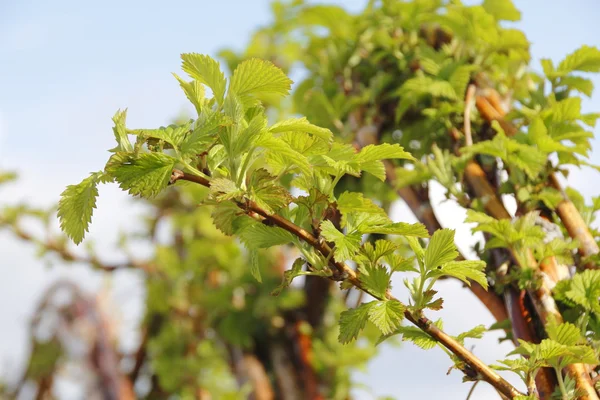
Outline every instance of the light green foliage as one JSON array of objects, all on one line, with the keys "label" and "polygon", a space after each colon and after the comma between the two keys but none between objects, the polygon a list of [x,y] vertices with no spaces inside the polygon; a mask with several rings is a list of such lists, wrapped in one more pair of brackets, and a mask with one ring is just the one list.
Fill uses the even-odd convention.
[{"label": "light green foliage", "polygon": [[66,188],[61,195],[61,200],[58,206],[58,217],[60,220],[61,228],[77,245],[81,242],[88,229],[93,214],[93,210],[96,206],[96,199],[98,195],[97,185],[100,180],[102,172],[92,174],[77,185],[71,185]]},{"label": "light green foliage", "polygon": [[106,168],[106,173],[114,178],[121,188],[128,191],[131,195],[149,198],[155,196],[163,190],[167,185],[171,176],[172,171],[178,160],[168,155],[160,153],[145,153],[141,154],[115,153],[108,162]]},{"label": "light green foliage", "polygon": [[[440,344],[418,327],[401,325],[406,312],[417,319],[442,308],[444,301],[433,288],[438,279],[450,277],[487,289],[490,283],[499,295],[504,288],[538,287],[540,274],[528,266],[530,250],[538,262],[552,259],[581,267],[598,261],[598,256],[574,257],[578,242],[563,239],[567,233],[554,210],[566,198],[548,183],[549,174],[565,172],[567,165],[595,167],[588,162],[593,128],[600,114],[582,114],[580,94],[591,95],[593,82],[581,73],[600,72],[600,50],[585,45],[556,64],[542,60],[543,76],[530,70],[529,42],[523,33],[499,22],[519,20],[521,16],[511,0],[484,0],[481,5],[467,6],[458,1],[375,1],[356,16],[336,6],[304,4],[300,1],[274,4],[274,23],[259,30],[244,53],[222,52],[231,71],[229,84],[217,61],[203,54],[182,54],[182,67],[192,81],[175,76],[198,117],[156,129],[127,129],[124,111],[114,115],[116,147],[104,170],[65,190],[58,210],[62,228],[75,242],[81,242],[90,222],[99,180],[116,181],[125,190],[157,203],[197,185],[179,181],[166,191],[174,168],[205,184],[177,219],[178,239],[187,242],[187,249],[159,249],[156,264],[167,281],[152,277],[147,284],[149,309],[166,317],[174,309],[189,313],[200,303],[204,320],[216,336],[197,342],[189,319],[171,324],[154,337],[154,366],[163,384],[185,398],[188,380],[202,379],[215,398],[234,396],[232,378],[221,361],[227,355],[220,343],[249,351],[261,335],[279,344],[284,327],[293,326],[285,310],[302,310],[304,292],[294,288],[298,276],[333,279],[345,290],[355,285],[375,299],[350,307],[337,298],[327,306],[339,313],[339,331],[328,325],[314,329],[304,322],[299,329],[311,336],[317,369],[334,388],[327,398],[348,398],[349,378],[338,370],[366,361],[374,350],[360,347],[359,334],[372,343],[398,335],[427,350]],[[521,342],[516,353],[527,357],[506,360],[497,368],[515,371],[529,387],[542,366],[555,368],[563,396],[574,396],[572,381],[562,379],[561,369],[572,363],[597,363],[600,280],[594,271],[584,271],[556,284],[552,292],[567,323],[546,325],[547,338],[536,344]],[[447,198],[467,209],[467,222],[474,224],[473,232],[486,233],[486,243],[475,247],[482,260],[459,260],[453,229],[441,229],[430,235],[423,223],[394,222],[388,215],[399,188],[409,191],[419,205],[417,218],[428,212],[431,180],[442,185]],[[489,204],[465,177],[467,162],[479,163],[494,194],[516,199],[517,218],[499,220],[482,212]],[[465,147],[464,124],[467,85],[476,84],[478,101],[494,89],[510,112],[500,121],[488,121],[473,107],[470,120],[473,144]],[[585,205],[582,197],[568,189],[567,193],[589,226],[600,203]],[[493,251],[516,263],[506,276],[497,274],[498,265],[485,266]],[[392,280],[403,277],[409,300],[390,298]],[[295,263],[282,276],[273,273],[276,253]],[[286,76],[299,64],[304,71],[289,101],[281,100],[290,93],[292,81]],[[480,338],[486,330],[482,325],[453,337],[458,342]],[[556,223],[558,233],[549,231],[541,215]],[[192,357],[180,342],[196,344]],[[456,367],[464,370],[468,365],[451,355]],[[331,310],[322,321],[337,321]],[[357,277],[349,279],[348,268],[354,268]],[[197,354],[210,361],[207,366],[198,361]],[[210,384],[224,378],[223,385]]]}]

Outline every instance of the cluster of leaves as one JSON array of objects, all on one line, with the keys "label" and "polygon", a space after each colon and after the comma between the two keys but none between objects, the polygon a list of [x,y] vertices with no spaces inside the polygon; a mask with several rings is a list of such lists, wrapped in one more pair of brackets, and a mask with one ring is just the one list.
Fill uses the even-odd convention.
[{"label": "cluster of leaves", "polygon": [[[369,3],[363,12],[354,15],[337,6],[305,4],[301,1],[275,5],[275,23],[258,31],[243,54],[226,51],[221,53],[232,69],[247,57],[260,57],[274,60],[287,71],[300,66],[305,72],[293,95],[293,104],[277,108],[280,113],[299,112],[316,124],[338,131],[340,139],[361,144],[382,142],[401,145],[410,150],[415,159],[397,160],[395,188],[409,188],[418,193],[427,192],[432,180],[446,189],[446,196],[469,210],[466,222],[475,223],[474,231],[483,232],[489,239],[479,254],[488,261],[492,251],[506,251],[518,267],[500,280],[490,268],[496,291],[501,292],[506,285],[525,289],[538,288],[543,278],[535,265],[551,259],[567,266],[597,265],[598,255],[581,256],[573,254],[579,242],[567,239],[569,235],[556,210],[566,196],[548,180],[556,172],[567,177],[571,166],[599,168],[588,162],[597,114],[582,113],[581,96],[591,96],[593,85],[587,74],[600,72],[600,49],[584,45],[556,64],[549,60],[542,60],[542,75],[530,68],[529,42],[522,32],[505,26],[502,21],[518,21],[521,15],[510,0],[485,0],[481,5],[465,6],[460,1],[385,1]],[[572,279],[559,282],[553,293],[566,320],[576,323],[589,344],[598,349],[594,339],[598,330],[592,304],[598,304],[598,292],[594,290],[595,271],[577,272]],[[502,195],[516,200],[518,213],[513,221],[484,213],[488,199],[478,197],[464,179],[466,167],[471,160],[482,166],[498,197]],[[490,117],[473,111],[469,119],[474,145],[466,146],[460,131],[465,124],[466,90],[469,85],[476,85],[476,96],[495,108],[509,111],[504,120],[489,122]],[[598,239],[598,232],[590,226],[600,203],[594,199],[592,206],[585,206],[582,195],[568,187],[566,193],[582,216],[587,229]],[[345,180],[343,184],[383,203],[394,197],[389,189],[384,189],[363,178],[359,184]],[[363,321],[369,319],[368,304],[353,312]],[[422,287],[418,279],[411,287]]]},{"label": "cluster of leaves", "polygon": [[[452,230],[442,229],[430,236],[423,225],[395,222],[388,216],[389,202],[395,199],[394,189],[405,188],[426,194],[432,180],[446,189],[446,196],[469,210],[467,220],[488,238],[481,255],[487,260],[492,249],[505,251],[516,267],[503,281],[492,279],[498,292],[509,286],[530,290],[542,284],[536,264],[551,259],[577,266],[597,262],[597,255],[583,259],[573,254],[578,242],[563,239],[568,233],[555,212],[565,195],[547,182],[552,173],[568,174],[567,166],[592,166],[588,160],[597,114],[582,114],[580,94],[590,96],[594,85],[581,73],[600,72],[600,50],[585,46],[567,56],[556,66],[549,60],[542,61],[543,75],[530,70],[529,42],[521,31],[503,26],[502,21],[519,21],[520,15],[510,0],[486,0],[476,7],[439,0],[370,2],[363,12],[354,16],[338,6],[308,5],[299,0],[274,3],[275,22],[257,33],[244,53],[222,52],[232,72],[229,83],[216,60],[201,54],[182,54],[183,68],[191,80],[174,75],[197,113],[197,118],[157,129],[128,129],[125,110],[114,115],[116,145],[104,169],[65,189],[58,207],[62,230],[76,243],[81,243],[90,223],[100,183],[114,182],[134,196],[155,200],[174,190],[188,190],[182,179],[200,182],[209,188],[194,200],[210,207],[186,212],[177,219],[182,231],[208,238],[202,242],[190,238],[191,257],[166,246],[157,249],[157,263],[168,277],[148,280],[150,299],[167,297],[170,301],[148,301],[149,308],[171,319],[172,309],[191,310],[197,303],[210,312],[205,321],[216,328],[226,343],[248,348],[259,335],[252,327],[267,326],[274,316],[301,303],[285,290],[299,275],[313,275],[340,281],[342,289],[356,286],[376,299],[341,313],[337,340],[348,346],[367,327],[377,327],[372,339],[380,341],[397,334],[427,350],[438,343],[419,328],[401,325],[403,318],[443,307],[433,285],[442,277],[452,277],[488,288],[483,261],[459,261]],[[518,372],[529,388],[541,367],[555,368],[564,399],[576,396],[569,379],[563,380],[561,369],[573,363],[597,364],[599,279],[595,271],[585,271],[557,284],[553,292],[567,323],[547,325],[546,338],[537,345],[521,341],[516,353],[526,358],[504,361],[504,367]],[[196,327],[187,318],[165,330],[153,340],[156,368],[168,388],[184,387],[190,376],[214,376],[196,356],[213,360],[209,367],[224,372],[218,359],[226,356],[226,346],[207,337],[191,351],[178,341],[193,342]],[[519,217],[509,220],[485,214],[487,199],[479,197],[463,178],[470,161],[482,166],[498,197],[503,194],[516,200]],[[464,97],[469,85],[477,86],[477,96],[485,99],[488,87],[500,94],[501,107],[512,108],[503,121],[493,121],[474,111],[466,122],[465,108],[473,107]],[[291,245],[300,253],[277,287],[268,271],[269,248]],[[320,350],[316,366],[334,366],[337,344],[327,330],[314,343]],[[198,264],[219,265],[217,275],[230,275],[233,282],[207,297],[212,271],[196,271]],[[404,281],[411,297],[405,303],[390,296],[392,278],[397,272],[415,277]],[[573,189],[566,191],[589,226],[600,202],[587,207]],[[228,237],[225,254],[214,244],[216,231],[205,224],[209,213],[219,233],[241,239],[243,249]],[[286,74],[299,64],[304,73],[289,102],[284,101],[292,83]],[[250,285],[256,292],[241,309],[229,301]],[[467,337],[482,337],[483,325],[453,338],[461,345]],[[466,124],[471,125],[473,144],[468,146],[458,129]],[[558,225],[561,235],[550,235],[542,215]],[[397,178],[393,185],[384,184],[390,164]],[[463,370],[470,368],[452,355],[455,366]],[[348,275],[348,265],[356,265],[356,280]],[[269,123],[267,115],[275,115],[278,122]],[[186,374],[173,373],[182,364]],[[280,295],[275,301],[267,293]],[[176,187],[164,190],[176,180]]]},{"label": "cluster of leaves", "polygon": [[[183,54],[183,69],[194,79],[189,83],[177,77],[187,96],[198,111],[198,119],[164,128],[128,130],[125,126],[125,113],[116,114],[114,131],[118,145],[103,170],[66,189],[59,204],[59,216],[63,230],[76,242],[82,239],[95,204],[97,182],[115,181],[132,195],[153,198],[169,185],[173,169],[180,168],[205,180],[210,192],[205,204],[213,205],[212,214],[215,226],[225,234],[238,236],[250,254],[250,272],[261,281],[259,250],[279,245],[295,244],[302,255],[286,274],[282,286],[288,286],[297,275],[315,275],[332,278],[337,272],[331,263],[357,262],[360,288],[378,299],[342,315],[340,327],[340,340],[343,344],[356,337],[368,319],[385,335],[393,333],[403,319],[406,306],[397,300],[390,300],[387,295],[393,272],[414,271],[420,275],[409,287],[412,298],[411,311],[419,314],[424,308],[441,309],[441,299],[434,299],[433,283],[442,276],[454,276],[468,283],[472,279],[487,287],[483,262],[455,261],[458,255],[454,243],[454,232],[448,229],[436,232],[425,250],[416,239],[429,237],[423,225],[393,222],[382,208],[359,193],[346,191],[336,197],[335,186],[344,175],[360,176],[364,171],[383,181],[385,177],[383,159],[413,159],[399,144],[368,145],[357,152],[351,145],[333,142],[331,131],[311,124],[304,118],[287,119],[269,126],[260,98],[265,95],[273,97],[285,95],[292,84],[282,71],[269,62],[253,59],[241,63],[233,73],[225,95],[226,81],[216,61],[205,55]],[[333,251],[326,254],[303,236],[277,226],[270,226],[268,217],[256,215],[256,206],[267,216],[276,215],[292,223],[298,231],[318,232],[320,240],[333,244]],[[401,236],[407,239],[417,257],[406,259],[398,254],[399,245],[387,239],[363,243],[363,236],[372,234]],[[175,249],[159,249],[164,267],[173,264],[168,261]],[[214,95],[210,100],[205,99],[203,85],[209,86]],[[326,217],[334,212],[340,213],[339,222]],[[292,196],[292,188],[303,191],[304,195]],[[138,137],[134,146],[127,135]],[[227,318],[238,318],[231,312]]]}]

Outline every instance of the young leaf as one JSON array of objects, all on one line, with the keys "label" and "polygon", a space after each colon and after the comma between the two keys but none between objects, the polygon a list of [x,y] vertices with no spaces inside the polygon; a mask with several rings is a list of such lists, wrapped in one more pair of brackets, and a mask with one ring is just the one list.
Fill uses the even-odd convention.
[{"label": "young leaf", "polygon": [[592,72],[600,72],[600,51],[597,47],[584,46],[570,54],[562,61],[558,65],[557,71],[562,74],[566,74],[573,71]]},{"label": "young leaf", "polygon": [[455,231],[450,229],[441,229],[434,232],[426,249],[424,255],[424,263],[429,270],[434,269],[441,265],[454,260],[459,256],[454,241]]},{"label": "young leaf", "polygon": [[178,81],[186,96],[189,100],[194,106],[196,110],[198,115],[200,115],[204,106],[205,100],[205,91],[204,87],[200,81],[194,79],[190,82],[187,82],[178,76],[177,74],[173,73],[174,76]]},{"label": "young leaf", "polygon": [[249,185],[249,195],[250,199],[256,202],[261,208],[265,209],[268,213],[272,214],[277,210],[288,205],[291,201],[292,197],[287,190],[277,183],[277,182],[265,169],[260,169],[255,171],[250,179]]},{"label": "young leaf", "polygon": [[451,276],[461,280],[470,286],[469,280],[472,280],[478,283],[482,286],[487,289],[488,283],[484,271],[486,265],[484,261],[476,260],[465,260],[461,261],[450,261],[445,263],[430,271],[429,270],[428,277]]},{"label": "young leaf", "polygon": [[428,231],[424,225],[420,223],[416,223],[412,224],[401,222],[394,223],[389,223],[385,225],[370,225],[360,228],[361,233],[373,233],[386,234],[406,236],[412,236],[425,238],[429,237]]},{"label": "young leaf", "polygon": [[213,92],[214,96],[218,103],[222,104],[224,96],[226,84],[226,80],[224,75],[220,68],[219,62],[206,55],[194,53],[190,53],[186,54],[182,54],[181,57],[183,61],[182,65],[182,69],[196,80],[208,86]]},{"label": "young leaf", "polygon": [[258,250],[254,249],[249,250],[250,272],[255,279],[260,283],[262,282],[262,278],[261,275],[259,262],[258,257]]},{"label": "young leaf", "polygon": [[89,227],[93,213],[93,210],[96,206],[96,199],[98,195],[97,185],[102,176],[102,172],[98,172],[92,174],[77,185],[70,185],[62,192],[58,207],[58,216],[62,231],[76,244],[81,243]]},{"label": "young leaf", "polygon": [[311,134],[328,143],[332,141],[333,135],[329,129],[319,127],[310,123],[305,117],[300,118],[292,118],[275,123],[269,130],[272,133],[302,132]]},{"label": "young leaf", "polygon": [[369,309],[369,320],[380,330],[383,335],[387,335],[393,332],[397,329],[404,317],[405,306],[397,300],[391,300],[389,301],[374,301]]},{"label": "young leaf", "polygon": [[163,153],[144,153],[136,155],[125,153],[115,153],[106,165],[106,173],[113,176],[123,190],[127,190],[131,195],[151,198],[155,196],[167,186],[173,169],[177,160]]},{"label": "young leaf", "polygon": [[290,286],[294,278],[302,274],[302,268],[306,262],[303,258],[297,258],[294,262],[291,269],[284,272],[282,283],[271,292],[271,295],[276,296],[280,294],[282,290]]},{"label": "young leaf", "polygon": [[[400,326],[396,329],[395,334],[399,333],[403,335],[403,340],[412,342],[419,347],[425,350],[431,349],[435,347],[438,342],[430,336],[425,332],[417,327],[407,326]],[[442,329],[442,320],[438,320],[433,323],[440,329]]]},{"label": "young leaf", "polygon": [[114,135],[118,145],[113,151],[120,152],[120,151],[129,152],[133,152],[133,147],[127,135],[126,122],[127,109],[121,111],[119,109],[112,119],[115,125],[113,128]]},{"label": "young leaf", "polygon": [[239,234],[242,241],[249,249],[268,248],[274,246],[287,244],[294,241],[294,237],[290,233],[279,227],[269,227],[261,223],[250,220],[247,225],[240,230]]},{"label": "young leaf", "polygon": [[403,149],[399,144],[390,144],[386,143],[379,145],[369,145],[363,148],[356,156],[355,160],[359,163],[362,170],[370,173],[382,181],[384,181],[386,176],[384,166],[382,160],[387,159],[404,159],[414,161],[414,157]]},{"label": "young leaf", "polygon": [[210,192],[212,197],[216,200],[219,201],[231,200],[243,194],[243,191],[236,186],[235,182],[232,181],[226,178],[217,178],[212,180],[211,181]]},{"label": "young leaf", "polygon": [[242,98],[252,95],[260,95],[264,94],[285,96],[290,92],[292,81],[288,78],[282,70],[269,61],[254,58],[245,61],[238,65],[233,73],[229,90]]},{"label": "young leaf", "polygon": [[381,299],[385,298],[387,290],[389,286],[391,276],[386,267],[379,265],[368,265],[366,266],[360,266],[359,269],[360,273],[359,278],[361,282],[369,292],[376,297]]},{"label": "young leaf", "polygon": [[322,237],[331,242],[335,243],[334,251],[335,259],[338,261],[342,262],[353,258],[355,253],[359,251],[362,238],[362,235],[359,233],[345,234],[336,229],[334,225],[328,220],[324,220],[320,226]]},{"label": "young leaf", "polygon": [[369,312],[374,302],[369,303],[362,303],[359,307],[342,312],[340,316],[340,330],[338,338],[340,343],[345,344],[355,340],[362,329],[364,329],[365,325],[369,318]]}]

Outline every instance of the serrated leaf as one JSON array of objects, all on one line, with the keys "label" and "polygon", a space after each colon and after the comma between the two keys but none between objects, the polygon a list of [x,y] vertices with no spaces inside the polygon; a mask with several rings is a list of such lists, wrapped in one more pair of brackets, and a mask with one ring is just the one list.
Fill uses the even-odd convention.
[{"label": "serrated leaf", "polygon": [[58,205],[58,217],[60,221],[61,230],[76,244],[81,243],[89,227],[93,213],[93,210],[96,206],[96,199],[98,195],[97,185],[102,175],[102,171],[92,174],[77,185],[69,185],[61,194],[61,198]]},{"label": "serrated leaf", "polygon": [[172,171],[177,161],[175,158],[162,153],[142,153],[137,155],[125,153],[116,153],[110,159],[106,166],[106,173],[114,177],[121,189],[126,190],[133,196],[140,196],[146,198],[152,198],[162,191],[168,185]]},{"label": "serrated leaf", "polygon": [[287,143],[281,139],[273,137],[270,135],[262,135],[255,143],[256,146],[266,148],[268,158],[270,153],[284,158],[285,164],[279,167],[284,167],[272,172],[277,175],[285,168],[289,168],[289,172],[293,171],[293,167],[297,167],[301,172],[307,175],[311,175],[311,167],[309,161],[305,156],[294,149]]},{"label": "serrated leaf", "polygon": [[596,315],[600,315],[600,305],[598,300],[600,297],[600,270],[585,270],[585,271],[575,274],[571,281],[570,289],[565,294],[568,299],[583,307],[587,310],[594,312]]},{"label": "serrated leaf", "polygon": [[204,106],[205,100],[205,91],[204,87],[201,82],[195,79],[189,82],[186,81],[179,77],[177,74],[173,73],[174,76],[178,81],[185,94],[188,99],[194,106],[196,110],[198,115],[200,115]]},{"label": "serrated leaf", "polygon": [[364,329],[365,325],[369,318],[369,311],[373,304],[373,302],[369,303],[362,303],[359,307],[342,312],[340,316],[340,330],[338,338],[339,342],[343,344],[349,343],[357,338],[360,332]]},{"label": "serrated leaf", "polygon": [[320,224],[321,236],[327,240],[327,241],[335,243],[334,249],[335,260],[342,262],[353,258],[356,253],[360,250],[362,235],[359,233],[345,234],[336,229],[330,220],[325,220]]},{"label": "serrated leaf", "polygon": [[380,330],[383,335],[387,335],[393,332],[397,329],[404,317],[405,308],[399,301],[393,300],[387,301],[374,301],[369,309],[369,320]]},{"label": "serrated leaf", "polygon": [[570,346],[581,344],[582,342],[581,332],[577,326],[567,322],[568,323],[554,324],[550,323],[546,325],[546,330],[548,334],[548,338],[557,342],[563,345]]},{"label": "serrated leaf", "polygon": [[454,239],[455,231],[450,229],[441,229],[434,232],[426,249],[424,255],[424,260],[425,266],[429,269],[434,269],[441,265],[454,260],[458,257],[459,254],[454,243]]},{"label": "serrated leaf", "polygon": [[233,235],[235,232],[235,220],[239,218],[249,218],[243,215],[239,207],[232,202],[223,202],[214,206],[214,208],[211,214],[214,224],[220,231],[229,236]]},{"label": "serrated leaf", "polygon": [[[437,343],[437,341],[422,330],[416,327],[408,326],[399,326],[394,333],[398,334],[402,334],[404,341],[410,341],[419,347],[425,350],[431,349],[435,347]],[[442,329],[442,320],[438,320],[432,323],[440,329]]]},{"label": "serrated leaf", "polygon": [[424,225],[420,223],[415,223],[413,224],[401,222],[394,223],[390,223],[385,225],[370,225],[366,227],[361,227],[360,231],[363,233],[374,233],[418,237],[425,238],[429,237],[428,231]]},{"label": "serrated leaf", "polygon": [[487,328],[483,325],[479,325],[467,331],[462,333],[457,336],[456,338],[460,343],[464,343],[464,340],[467,338],[481,339],[483,336],[483,334],[487,332]]},{"label": "serrated leaf", "polygon": [[469,280],[472,280],[478,283],[487,290],[488,284],[484,271],[486,265],[484,261],[476,260],[464,260],[462,261],[453,261],[447,262],[430,271],[427,277],[447,276],[451,276],[461,280],[470,286]]},{"label": "serrated leaf", "polygon": [[254,172],[251,177],[249,183],[249,198],[270,214],[288,205],[291,201],[292,197],[288,191],[283,187],[264,169],[259,169]]},{"label": "serrated leaf", "polygon": [[293,118],[281,121],[276,123],[269,128],[270,132],[275,134],[279,133],[296,132],[302,132],[310,134],[328,143],[332,141],[333,135],[329,129],[319,127],[310,123],[305,117],[300,118]]},{"label": "serrated leaf", "polygon": [[232,181],[226,178],[217,178],[211,180],[210,191],[211,195],[215,200],[220,201],[230,200],[240,196],[243,194],[243,191]]},{"label": "serrated leaf", "polygon": [[182,66],[183,70],[196,80],[208,86],[212,91],[217,102],[221,104],[223,101],[226,85],[226,80],[224,75],[220,68],[219,62],[206,55],[194,53],[188,53],[180,55],[183,61]]},{"label": "serrated leaf", "polygon": [[233,73],[229,90],[242,98],[253,95],[275,95],[284,96],[288,94],[291,88],[292,81],[288,78],[282,70],[269,61],[254,58],[242,62],[237,67]]},{"label": "serrated leaf", "polygon": [[128,131],[132,134],[143,137],[156,139],[161,140],[170,144],[175,148],[178,148],[184,138],[189,132],[191,123],[190,123],[179,126],[175,125],[170,125],[166,127],[162,127],[157,129],[139,129]]},{"label": "serrated leaf", "polygon": [[112,119],[115,125],[113,128],[114,135],[118,145],[113,151],[118,152],[122,151],[129,152],[133,151],[133,147],[127,135],[126,122],[127,109],[122,111],[120,110],[116,112]]},{"label": "serrated leaf", "polygon": [[600,72],[600,51],[598,48],[585,45],[572,53],[566,56],[564,60],[559,63],[557,70],[559,73],[564,74],[574,71],[591,72]]},{"label": "serrated leaf", "polygon": [[287,244],[294,241],[294,236],[285,230],[276,226],[270,227],[258,222],[253,221],[249,223],[238,232],[240,238],[245,245],[249,249],[268,248],[274,246]]},{"label": "serrated leaf", "polygon": [[355,161],[360,164],[360,169],[373,175],[382,181],[384,181],[386,177],[384,164],[383,164],[382,160],[389,159],[404,159],[414,161],[414,157],[403,149],[399,144],[391,144],[385,143],[385,144],[365,146],[355,157]]},{"label": "serrated leaf", "polygon": [[361,265],[359,268],[359,279],[366,289],[377,298],[382,299],[386,297],[386,293],[390,283],[391,275],[387,269],[387,268],[381,265]]}]

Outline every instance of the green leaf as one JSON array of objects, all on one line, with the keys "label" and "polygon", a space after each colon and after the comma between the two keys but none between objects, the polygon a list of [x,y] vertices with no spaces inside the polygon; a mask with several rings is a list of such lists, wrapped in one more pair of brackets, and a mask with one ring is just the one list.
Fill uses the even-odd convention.
[{"label": "green leaf", "polygon": [[203,110],[192,127],[192,130],[190,134],[186,135],[180,145],[180,151],[183,156],[195,156],[202,152],[206,152],[216,140],[217,134],[222,127],[226,126],[225,117],[220,113],[209,110]]},{"label": "green leaf", "polygon": [[600,304],[598,300],[600,297],[600,270],[587,270],[574,275],[571,281],[570,289],[565,293],[568,299],[583,307],[587,310],[591,311],[600,316]]},{"label": "green leaf", "polygon": [[578,327],[568,322],[559,324],[551,323],[547,324],[546,329],[549,339],[553,340],[563,345],[570,346],[581,344],[582,342],[581,332]]},{"label": "green leaf", "polygon": [[250,272],[255,279],[261,284],[262,280],[258,256],[258,250],[254,249],[249,250]]},{"label": "green leaf", "polygon": [[488,284],[484,271],[486,265],[484,261],[476,260],[464,260],[462,261],[453,261],[447,262],[430,271],[427,277],[447,276],[451,276],[461,280],[470,286],[469,280],[472,280],[478,283],[487,290]]},{"label": "green leaf", "polygon": [[223,101],[226,85],[226,80],[224,75],[220,68],[219,62],[206,55],[194,53],[181,54],[182,61],[182,69],[193,78],[203,84],[207,85],[212,91],[217,102],[221,104]]},{"label": "green leaf", "polygon": [[280,185],[278,183],[274,177],[270,175],[265,169],[258,169],[252,175],[249,184],[249,198],[255,202],[259,206],[264,209],[270,214],[288,205],[291,201],[292,197],[286,189]]},{"label": "green leaf", "polygon": [[567,56],[564,60],[559,63],[557,71],[562,74],[566,74],[573,71],[592,72],[600,72],[600,51],[598,48],[585,45]]},{"label": "green leaf", "polygon": [[170,144],[175,148],[178,148],[184,138],[188,133],[190,129],[190,123],[179,126],[175,125],[170,125],[167,127],[163,127],[156,129],[140,129],[132,130],[129,132],[135,135],[148,138],[152,138],[156,139],[161,140]]},{"label": "green leaf", "polygon": [[127,109],[121,111],[119,109],[112,119],[115,125],[113,128],[114,135],[118,145],[113,151],[118,152],[122,151],[129,152],[133,152],[133,147],[127,135],[126,122]]},{"label": "green leaf", "polygon": [[425,238],[429,237],[428,231],[424,225],[420,223],[416,223],[412,224],[403,222],[397,222],[395,223],[391,223],[384,225],[370,225],[365,227],[361,227],[360,230],[363,233],[374,233],[395,235],[408,236],[413,236],[418,237]]},{"label": "green leaf", "polygon": [[[394,333],[399,334],[403,334],[403,341],[410,341],[419,347],[425,350],[431,349],[435,347],[437,343],[437,341],[425,332],[419,328],[410,326],[399,326]],[[438,320],[432,323],[440,329],[442,329],[442,320]]]},{"label": "green leaf", "polygon": [[198,115],[200,115],[204,106],[205,100],[205,91],[204,87],[200,81],[196,80],[192,80],[191,82],[187,82],[178,76],[177,74],[173,73],[174,76],[178,81],[185,94],[188,99],[194,106],[196,110]]},{"label": "green leaf", "polygon": [[287,244],[294,241],[294,236],[282,228],[276,227],[270,227],[261,223],[250,220],[248,224],[240,230],[239,234],[240,238],[247,248],[251,249],[266,248],[274,246]]},{"label": "green leaf", "polygon": [[521,20],[521,14],[518,10],[514,5],[511,0],[485,0],[482,5],[485,10],[496,18],[496,20],[517,21]]},{"label": "green leaf", "polygon": [[97,185],[102,177],[102,172],[97,172],[92,174],[77,185],[69,185],[61,194],[61,198],[58,205],[58,217],[60,221],[61,230],[76,244],[81,243],[89,227],[93,213],[93,210],[96,206],[96,199],[98,195]]},{"label": "green leaf", "polygon": [[290,286],[290,285],[295,277],[302,275],[302,269],[306,261],[301,258],[297,258],[294,262],[291,269],[285,271],[283,276],[282,283],[271,292],[271,295],[276,296],[280,294],[282,290]]},{"label": "green leaf", "polygon": [[283,71],[272,63],[268,61],[255,58],[252,58],[239,64],[233,73],[229,90],[242,98],[253,95],[264,95],[262,94],[283,96],[288,95],[291,88],[292,81],[287,77]]},{"label": "green leaf", "polygon": [[479,325],[475,327],[466,332],[459,334],[456,338],[460,343],[464,343],[464,339],[468,338],[480,339],[484,336],[482,335],[488,331],[488,329],[483,325]]},{"label": "green leaf", "polygon": [[338,338],[339,342],[343,344],[349,343],[357,338],[359,333],[364,329],[365,325],[369,318],[369,313],[370,309],[373,305],[373,302],[369,303],[362,303],[359,307],[342,312],[340,316],[340,330]]},{"label": "green leaf", "polygon": [[279,133],[300,132],[308,133],[329,143],[333,138],[332,132],[328,129],[319,127],[308,122],[307,118],[304,117],[300,118],[292,118],[275,123],[269,130],[270,132],[275,134]]},{"label": "green leaf", "polygon": [[429,269],[434,269],[441,265],[454,260],[458,257],[459,254],[454,243],[454,239],[455,231],[450,229],[441,229],[434,232],[426,249],[424,255],[424,260],[425,266]]},{"label": "green leaf", "polygon": [[210,187],[210,191],[211,195],[215,200],[220,201],[230,200],[240,196],[244,193],[234,182],[226,178],[217,178],[211,180]]},{"label": "green leaf", "polygon": [[144,153],[136,155],[125,153],[116,153],[110,159],[106,166],[106,171],[109,175],[113,176],[123,190],[127,190],[131,195],[136,196],[138,195],[145,198],[152,198],[162,191],[168,185],[172,172],[177,160],[163,153]]},{"label": "green leaf", "polygon": [[365,146],[356,156],[355,161],[359,163],[362,170],[373,175],[382,181],[384,181],[386,176],[385,172],[385,168],[382,160],[389,159],[404,159],[414,161],[414,157],[403,149],[399,144],[391,144],[385,143],[385,144]]},{"label": "green leaf", "polygon": [[232,202],[223,202],[214,206],[214,208],[211,214],[214,224],[220,231],[229,236],[233,235],[236,231],[236,225],[235,221],[240,218],[249,218],[242,214],[242,210],[235,204]]},{"label": "green leaf", "polygon": [[389,287],[391,275],[387,269],[387,268],[381,265],[364,265],[359,267],[359,279],[368,291],[377,298],[382,299],[386,298],[386,292]]},{"label": "green leaf", "polygon": [[325,220],[320,224],[321,236],[325,238],[327,241],[335,243],[334,251],[335,259],[340,262],[342,262],[353,258],[355,254],[359,251],[362,238],[362,235],[359,233],[345,234],[336,229],[330,220]]},{"label": "green leaf", "polygon": [[399,326],[404,317],[405,308],[403,304],[395,300],[390,300],[388,301],[374,301],[369,309],[369,320],[380,330],[383,335],[387,335],[395,331]]}]

